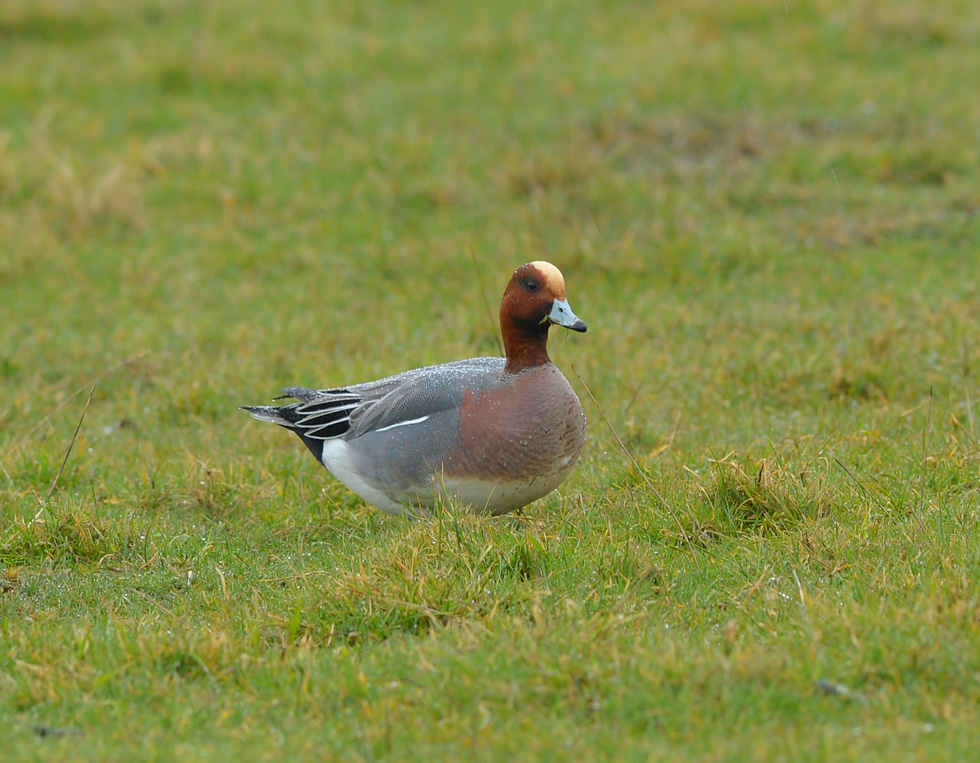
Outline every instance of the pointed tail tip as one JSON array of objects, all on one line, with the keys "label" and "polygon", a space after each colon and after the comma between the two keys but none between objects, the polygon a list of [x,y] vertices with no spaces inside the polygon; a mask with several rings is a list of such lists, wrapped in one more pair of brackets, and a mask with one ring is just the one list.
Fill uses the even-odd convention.
[{"label": "pointed tail tip", "polygon": [[270,406],[238,406],[239,409],[248,412],[254,418],[258,420],[274,423],[282,423],[283,419],[279,413],[277,408]]}]

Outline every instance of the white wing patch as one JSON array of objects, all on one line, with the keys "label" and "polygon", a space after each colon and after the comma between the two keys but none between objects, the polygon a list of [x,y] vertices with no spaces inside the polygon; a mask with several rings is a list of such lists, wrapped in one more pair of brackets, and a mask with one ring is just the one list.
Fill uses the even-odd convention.
[{"label": "white wing patch", "polygon": [[428,415],[419,418],[395,423],[372,431],[375,433],[380,433],[399,427],[411,425],[424,422],[430,417]]}]

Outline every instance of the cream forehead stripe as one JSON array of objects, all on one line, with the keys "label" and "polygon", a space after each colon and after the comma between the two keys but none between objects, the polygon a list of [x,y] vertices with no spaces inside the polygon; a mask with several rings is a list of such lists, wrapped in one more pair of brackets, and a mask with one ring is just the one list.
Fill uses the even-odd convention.
[{"label": "cream forehead stripe", "polygon": [[552,264],[546,261],[534,261],[529,264],[538,270],[546,284],[555,292],[564,293],[565,289],[565,285],[563,276],[559,269]]}]

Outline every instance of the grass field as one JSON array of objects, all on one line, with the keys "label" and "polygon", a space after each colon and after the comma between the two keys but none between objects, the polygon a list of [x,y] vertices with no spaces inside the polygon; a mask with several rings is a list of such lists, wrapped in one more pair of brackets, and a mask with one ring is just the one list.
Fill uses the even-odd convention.
[{"label": "grass field", "polygon": [[[3,0],[0,18],[0,740],[9,760],[566,759],[964,760],[975,754],[980,703],[980,387],[980,97],[980,17],[972,0],[869,2],[353,2]],[[380,514],[330,478],[288,433],[254,422],[236,406],[266,402],[285,384],[333,386],[472,355],[497,354],[495,305],[514,267],[533,258],[557,263],[588,335],[552,334],[552,356],[578,391],[591,421],[588,448],[571,480],[516,518],[478,519],[452,509],[416,523]]]}]

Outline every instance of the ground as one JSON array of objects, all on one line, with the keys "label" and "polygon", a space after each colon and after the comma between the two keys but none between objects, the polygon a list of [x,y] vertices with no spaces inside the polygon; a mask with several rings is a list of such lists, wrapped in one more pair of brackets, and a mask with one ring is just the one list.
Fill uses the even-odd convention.
[{"label": "ground", "polygon": [[[585,759],[963,760],[974,748],[980,686],[977,376],[980,129],[980,24],[972,2],[601,2],[392,3],[148,0],[4,0],[0,15],[0,740],[14,759]],[[253,421],[236,406],[267,402],[282,385],[337,386],[436,362],[499,352],[495,307],[514,267],[539,258],[558,264],[587,335],[553,333],[550,352],[581,397],[590,420],[587,450],[570,480],[515,518],[474,518],[454,507],[414,523],[373,510],[320,469],[291,434]]]}]

